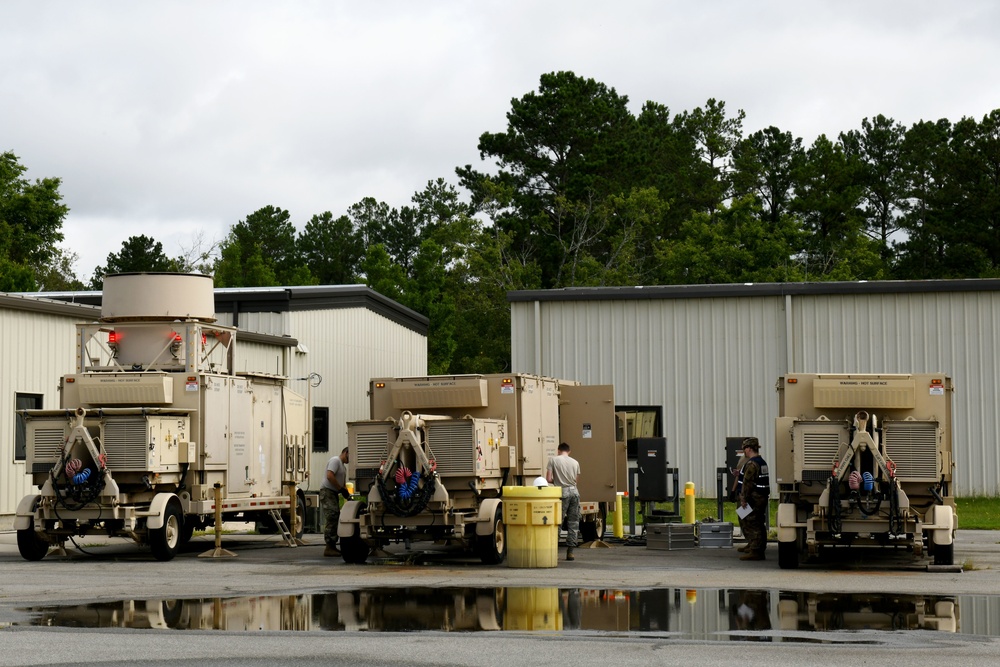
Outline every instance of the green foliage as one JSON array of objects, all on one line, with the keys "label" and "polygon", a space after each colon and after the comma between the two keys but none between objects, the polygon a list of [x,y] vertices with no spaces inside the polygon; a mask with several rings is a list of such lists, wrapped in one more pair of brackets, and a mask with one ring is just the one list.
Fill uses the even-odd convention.
[{"label": "green foliage", "polygon": [[167,257],[163,252],[162,243],[144,235],[130,237],[122,243],[122,250],[118,253],[110,253],[107,258],[106,265],[96,267],[91,283],[91,289],[102,290],[104,277],[109,274],[133,272],[170,272],[180,270],[178,262]]},{"label": "green foliage", "polygon": [[357,280],[358,265],[364,253],[363,241],[360,231],[355,228],[350,218],[345,215],[334,219],[330,211],[313,216],[298,239],[298,247],[306,266],[318,284],[354,284]]},{"label": "green foliage", "polygon": [[283,285],[307,285],[315,282],[297,248],[296,230],[292,224],[288,211],[272,206],[266,206],[249,215],[231,228],[229,236],[221,245],[221,255],[215,266],[215,285],[221,287],[249,287]]},{"label": "green foliage", "polygon": [[62,196],[59,192],[60,178],[36,179],[34,184],[22,176],[27,170],[12,151],[0,153],[0,291],[30,291],[44,287],[53,273],[59,275],[64,256],[55,245],[64,239],[61,228],[69,209],[61,203]]},{"label": "green foliage", "polygon": [[742,282],[782,282],[800,280],[802,275],[800,267],[791,259],[801,235],[792,217],[783,216],[773,225],[762,219],[759,203],[753,196],[733,201],[731,206],[721,206],[713,217],[706,213],[698,213],[683,225],[677,239],[656,243],[656,255],[662,267],[660,277],[663,284],[704,284]]},{"label": "green foliage", "polygon": [[36,287],[35,274],[26,264],[16,263],[5,257],[0,257],[0,292],[22,292],[33,291]]}]

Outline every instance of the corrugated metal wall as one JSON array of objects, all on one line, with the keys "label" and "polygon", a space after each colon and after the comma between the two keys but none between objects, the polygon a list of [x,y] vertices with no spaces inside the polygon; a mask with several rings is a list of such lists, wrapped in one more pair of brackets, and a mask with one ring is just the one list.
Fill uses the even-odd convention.
[{"label": "corrugated metal wall", "polygon": [[[310,490],[318,490],[330,455],[340,452],[347,444],[346,422],[369,418],[368,382],[374,376],[421,376],[427,374],[427,339],[425,335],[415,332],[365,308],[340,308],[331,310],[295,311],[291,313],[293,333],[307,351],[292,351],[291,378],[303,378],[314,372],[322,376],[322,383],[311,391],[312,406],[329,407],[330,413],[329,454],[316,453],[312,455]],[[307,382],[299,380],[292,382],[292,389],[304,395],[308,394]]]},{"label": "corrugated metal wall", "polygon": [[[286,311],[276,312],[269,311],[257,312],[240,312],[238,316],[238,329],[279,336],[286,335],[291,335],[290,313]],[[217,323],[228,326],[233,326],[233,314],[229,312],[216,313]]]},{"label": "corrugated metal wall", "polygon": [[236,339],[237,343],[233,369],[237,372],[259,372],[278,375],[288,375],[288,348],[276,345],[242,340],[237,332]]},{"label": "corrugated metal wall", "polygon": [[75,324],[78,320],[71,317],[43,314],[27,311],[2,309],[0,315],[0,398],[4,402],[0,406],[0,504],[0,530],[13,526],[13,516],[20,498],[36,490],[26,473],[24,461],[14,461],[15,405],[15,393],[42,394],[44,408],[59,408],[58,380],[62,375],[75,369]]},{"label": "corrugated metal wall", "polygon": [[996,447],[1000,385],[997,351],[1000,346],[1000,292],[789,295],[657,299],[512,301],[512,369],[518,372],[537,373],[594,384],[615,384],[617,404],[663,406],[669,465],[679,467],[682,481],[695,481],[698,495],[715,497],[717,467],[723,466],[725,437],[753,434],[761,438],[765,457],[772,455],[777,399],[774,387],[778,377],[787,372],[947,372],[956,382],[954,429],[957,495],[1000,494],[1000,448]]}]

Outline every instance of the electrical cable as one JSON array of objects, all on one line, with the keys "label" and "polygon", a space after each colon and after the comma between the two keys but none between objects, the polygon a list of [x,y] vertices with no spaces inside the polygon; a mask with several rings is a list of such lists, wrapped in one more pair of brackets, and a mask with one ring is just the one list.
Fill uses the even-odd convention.
[{"label": "electrical cable", "polygon": [[830,515],[829,522],[830,532],[833,534],[839,534],[842,529],[842,522],[840,502],[839,481],[835,478],[831,476],[830,481],[830,496],[829,511]]}]

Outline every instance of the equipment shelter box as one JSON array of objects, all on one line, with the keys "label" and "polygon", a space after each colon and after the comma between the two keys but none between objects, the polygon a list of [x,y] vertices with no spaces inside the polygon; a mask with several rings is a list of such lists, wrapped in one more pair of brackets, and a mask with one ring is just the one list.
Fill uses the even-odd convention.
[{"label": "equipment shelter box", "polygon": [[695,536],[695,524],[665,523],[666,524],[646,524],[646,543],[648,549],[667,550],[693,549],[697,547]]}]

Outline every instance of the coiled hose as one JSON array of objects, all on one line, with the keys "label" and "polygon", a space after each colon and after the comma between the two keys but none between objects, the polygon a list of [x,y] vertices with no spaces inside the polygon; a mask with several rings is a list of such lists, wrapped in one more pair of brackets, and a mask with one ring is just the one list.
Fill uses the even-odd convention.
[{"label": "coiled hose", "polygon": [[[414,471],[408,475],[409,471],[398,460],[395,464],[397,468],[392,478],[396,483],[395,488],[388,488],[382,474],[377,474],[375,481],[382,501],[387,511],[397,516],[404,517],[415,516],[425,509],[433,496],[436,481],[436,477],[433,472],[425,477],[421,476],[420,471]],[[423,486],[419,483],[423,479]]]}]

